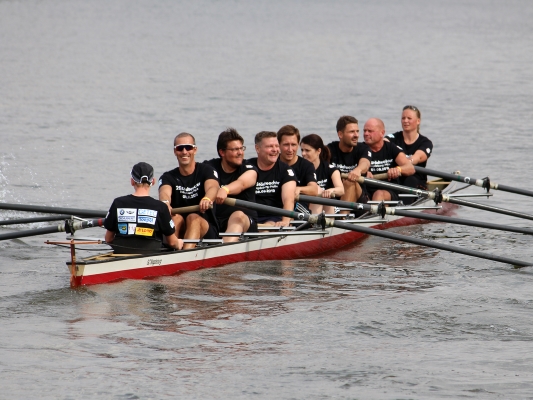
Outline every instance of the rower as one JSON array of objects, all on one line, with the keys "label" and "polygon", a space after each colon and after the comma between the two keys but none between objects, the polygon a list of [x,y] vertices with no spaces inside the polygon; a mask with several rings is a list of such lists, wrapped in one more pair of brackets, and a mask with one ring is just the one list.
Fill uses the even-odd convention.
[{"label": "rower", "polygon": [[[344,188],[339,170],[330,163],[331,159],[331,154],[329,148],[325,146],[321,137],[316,134],[311,134],[302,138],[300,145],[301,145],[302,157],[311,162],[316,170],[317,182],[319,186],[319,191],[318,196],[326,198],[332,198],[336,197],[340,198],[344,193]],[[334,214],[334,206],[323,206],[319,204],[310,204],[309,208],[313,214],[318,214],[323,211],[328,214]]]},{"label": "rower", "polygon": [[[186,239],[198,240],[202,238],[209,239],[216,239],[218,235],[217,222],[212,208],[213,202],[220,187],[216,171],[209,165],[195,162],[195,157],[197,150],[194,137],[189,133],[184,132],[177,135],[174,140],[174,153],[178,161],[178,167],[170,171],[165,172],[159,179],[159,200],[167,204],[169,209],[180,207],[199,205],[200,212],[173,215],[173,219],[177,236]],[[196,247],[196,243],[185,243],[184,249]]]},{"label": "rower", "polygon": [[[257,203],[261,204],[286,209],[284,210],[294,211],[294,198],[296,187],[296,178],[293,170],[285,163],[279,160],[279,145],[276,132],[261,131],[255,137],[255,148],[258,156],[247,161],[257,168],[258,175],[255,194]],[[288,226],[291,219],[288,217],[281,217],[258,212],[258,223],[274,226]]]},{"label": "rower", "polygon": [[[433,149],[433,144],[430,139],[420,134],[420,129],[421,115],[420,111],[416,106],[408,105],[403,108],[401,120],[402,130],[392,134],[386,135],[385,139],[395,144],[403,149],[408,159],[412,165],[417,165],[421,167],[426,167],[427,161],[431,154]],[[427,190],[427,175],[417,171],[413,175],[400,177],[400,184],[411,187]],[[406,201],[409,203],[415,199]]]},{"label": "rower", "polygon": [[[304,158],[297,155],[298,148],[300,140],[300,134],[298,129],[292,125],[284,125],[277,133],[277,137],[280,147],[280,160],[290,166],[296,176],[297,185],[295,195],[302,194],[312,196],[317,196],[319,191],[314,165]],[[309,213],[309,204],[300,202],[296,204],[295,210],[297,211]]]},{"label": "rower", "polygon": [[[415,169],[406,156],[403,149],[394,144],[384,140],[385,128],[383,121],[377,118],[371,118],[364,124],[364,137],[365,143],[369,146],[371,153],[371,165],[369,170],[368,177],[372,178],[373,174],[377,174],[387,172],[389,181],[399,183],[400,176],[410,176],[415,173]],[[368,191],[373,201],[399,201],[398,193],[392,190],[382,189],[377,190],[369,186]]]},{"label": "rower", "polygon": [[150,188],[155,182],[154,177],[154,171],[151,165],[144,162],[134,164],[131,173],[130,183],[134,189],[134,193],[114,199],[105,219],[104,226],[107,230],[105,236],[105,241],[112,246],[116,254],[161,251],[163,235],[165,236],[167,245],[178,250],[183,247],[183,241],[175,236],[175,227],[167,206],[150,196]]},{"label": "rower", "polygon": [[[251,163],[243,162],[246,148],[242,137],[234,128],[229,128],[220,134],[217,143],[217,151],[220,157],[204,162],[214,168],[218,174],[221,186],[216,195],[216,215],[220,231],[231,233],[258,232],[257,225],[257,212],[252,210],[228,206],[222,203],[228,197],[234,198],[251,202],[255,202],[255,187],[257,179],[257,170]],[[236,236],[224,236],[223,242],[234,242],[240,239]]]},{"label": "rower", "polygon": [[359,131],[358,120],[352,116],[345,115],[340,117],[337,122],[336,127],[339,141],[333,141],[327,145],[331,153],[331,162],[334,167],[338,168],[341,174],[348,174],[347,179],[343,179],[344,193],[340,200],[353,202],[364,203],[368,202],[368,195],[365,185],[360,185],[357,181],[360,177],[365,175],[370,166],[371,155],[370,150],[365,143],[358,143],[359,135]]}]

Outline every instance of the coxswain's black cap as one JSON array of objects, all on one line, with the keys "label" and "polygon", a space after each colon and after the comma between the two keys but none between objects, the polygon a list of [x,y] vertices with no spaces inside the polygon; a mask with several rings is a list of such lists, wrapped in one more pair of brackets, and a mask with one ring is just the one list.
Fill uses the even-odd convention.
[{"label": "coxswain's black cap", "polygon": [[131,173],[131,178],[137,183],[147,183],[151,184],[153,179],[154,171],[153,167],[149,164],[144,162],[139,162],[133,166]]}]

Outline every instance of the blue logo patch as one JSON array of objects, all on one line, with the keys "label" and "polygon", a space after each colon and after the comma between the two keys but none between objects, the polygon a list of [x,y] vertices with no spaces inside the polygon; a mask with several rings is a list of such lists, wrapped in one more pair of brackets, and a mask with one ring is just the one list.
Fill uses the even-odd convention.
[{"label": "blue logo patch", "polygon": [[127,235],[128,233],[128,224],[119,223],[118,226],[118,230],[120,234]]}]

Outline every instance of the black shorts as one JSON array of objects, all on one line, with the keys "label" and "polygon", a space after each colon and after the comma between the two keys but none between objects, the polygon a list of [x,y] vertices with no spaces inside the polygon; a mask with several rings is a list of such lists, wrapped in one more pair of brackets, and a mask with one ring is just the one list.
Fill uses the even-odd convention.
[{"label": "black shorts", "polygon": [[265,223],[269,221],[275,222],[279,222],[283,219],[282,218],[281,216],[265,216],[263,217],[258,217],[257,222],[258,224]]}]

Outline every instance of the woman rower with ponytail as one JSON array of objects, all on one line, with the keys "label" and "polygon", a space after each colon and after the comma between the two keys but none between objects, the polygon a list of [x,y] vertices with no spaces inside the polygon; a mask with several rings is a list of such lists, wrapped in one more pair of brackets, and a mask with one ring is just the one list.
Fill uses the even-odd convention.
[{"label": "woman rower with ponytail", "polygon": [[[315,168],[317,181],[319,188],[318,196],[326,198],[340,198],[344,193],[344,187],[341,178],[340,172],[337,168],[330,165],[331,154],[329,148],[325,146],[321,137],[315,134],[311,134],[302,138],[300,143],[302,156],[313,164]],[[334,207],[330,206],[324,206],[316,204],[310,204],[309,207],[313,214],[321,213],[323,209],[326,213],[334,213]]]},{"label": "woman rower with ponytail", "polygon": [[[431,154],[433,147],[432,141],[419,133],[420,128],[421,116],[420,110],[416,107],[411,105],[407,105],[403,109],[401,120],[403,130],[387,135],[386,139],[395,144],[403,149],[407,157],[413,165],[417,165],[421,167],[426,167],[427,161]],[[417,172],[413,175],[400,177],[400,182],[402,185],[427,190],[427,175]]]}]

